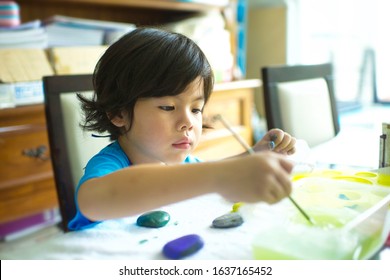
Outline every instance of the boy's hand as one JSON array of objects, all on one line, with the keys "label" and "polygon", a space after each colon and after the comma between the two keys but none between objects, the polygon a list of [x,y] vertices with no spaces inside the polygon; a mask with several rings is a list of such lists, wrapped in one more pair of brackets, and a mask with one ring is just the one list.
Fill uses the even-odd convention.
[{"label": "boy's hand", "polygon": [[264,150],[264,147],[271,141],[273,141],[275,145],[273,149],[273,151],[281,154],[289,155],[294,154],[296,150],[295,151],[296,138],[287,133],[282,130],[278,129],[270,129],[266,134],[260,141],[255,144],[253,148],[255,151],[259,151]]},{"label": "boy's hand", "polygon": [[223,168],[221,180],[222,184],[219,193],[227,199],[231,201],[239,201],[252,203],[261,201],[269,203],[275,203],[288,196],[292,190],[291,174],[294,164],[283,155],[267,151],[269,152],[261,152],[245,157],[239,157],[223,162],[227,164]]}]

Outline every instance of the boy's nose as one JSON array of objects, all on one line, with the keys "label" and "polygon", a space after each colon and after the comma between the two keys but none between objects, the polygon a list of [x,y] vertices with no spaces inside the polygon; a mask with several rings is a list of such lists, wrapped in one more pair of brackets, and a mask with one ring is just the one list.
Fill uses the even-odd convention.
[{"label": "boy's nose", "polygon": [[191,117],[187,112],[185,115],[184,113],[180,120],[179,125],[179,129],[180,131],[185,130],[191,130],[193,126],[192,119],[191,121]]}]

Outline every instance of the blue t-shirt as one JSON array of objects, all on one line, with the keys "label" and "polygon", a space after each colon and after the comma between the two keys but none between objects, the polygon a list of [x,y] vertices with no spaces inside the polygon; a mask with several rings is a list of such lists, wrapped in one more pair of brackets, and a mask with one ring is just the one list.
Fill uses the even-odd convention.
[{"label": "blue t-shirt", "polygon": [[[86,181],[93,178],[100,177],[121,169],[131,166],[132,164],[120,146],[117,140],[110,144],[104,148],[97,154],[90,159],[85,168],[84,174],[80,180],[75,192],[76,206],[77,211],[75,216],[68,224],[68,228],[71,230],[78,230],[88,228],[94,226],[101,221],[92,221],[90,220],[82,214],[79,208],[77,200],[78,191],[81,185]],[[188,156],[183,163],[192,163],[201,162],[198,158],[192,156]]]}]

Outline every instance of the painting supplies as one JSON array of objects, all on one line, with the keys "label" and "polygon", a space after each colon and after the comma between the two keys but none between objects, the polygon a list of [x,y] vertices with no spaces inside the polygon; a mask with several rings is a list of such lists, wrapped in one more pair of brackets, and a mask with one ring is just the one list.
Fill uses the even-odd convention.
[{"label": "painting supplies", "polygon": [[[254,154],[255,152],[241,137],[240,135],[235,132],[223,117],[219,114],[218,114],[213,117],[213,121],[218,120],[232,133],[232,134],[237,140],[246,150],[249,154]],[[314,222],[310,217],[299,205],[291,196],[288,196],[289,199],[299,211],[307,220],[310,224],[314,224]],[[273,146],[272,147],[271,151],[273,149],[275,145],[273,141],[269,141],[273,143],[267,146],[269,147]]]}]

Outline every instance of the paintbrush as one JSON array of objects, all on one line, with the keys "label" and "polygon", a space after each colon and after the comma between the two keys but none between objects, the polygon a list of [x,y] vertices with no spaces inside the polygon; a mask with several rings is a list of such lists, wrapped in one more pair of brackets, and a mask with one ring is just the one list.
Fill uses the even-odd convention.
[{"label": "paintbrush", "polygon": [[[219,113],[212,118],[213,121],[219,120],[232,134],[235,138],[245,149],[249,154],[254,154],[255,152],[238,133],[236,133],[223,117]],[[306,219],[310,224],[314,224],[313,220],[310,217],[299,205],[291,196],[288,196],[289,199],[293,204]],[[269,150],[273,150],[274,146],[275,148],[275,143],[271,140],[269,143],[264,146],[267,146]]]}]

